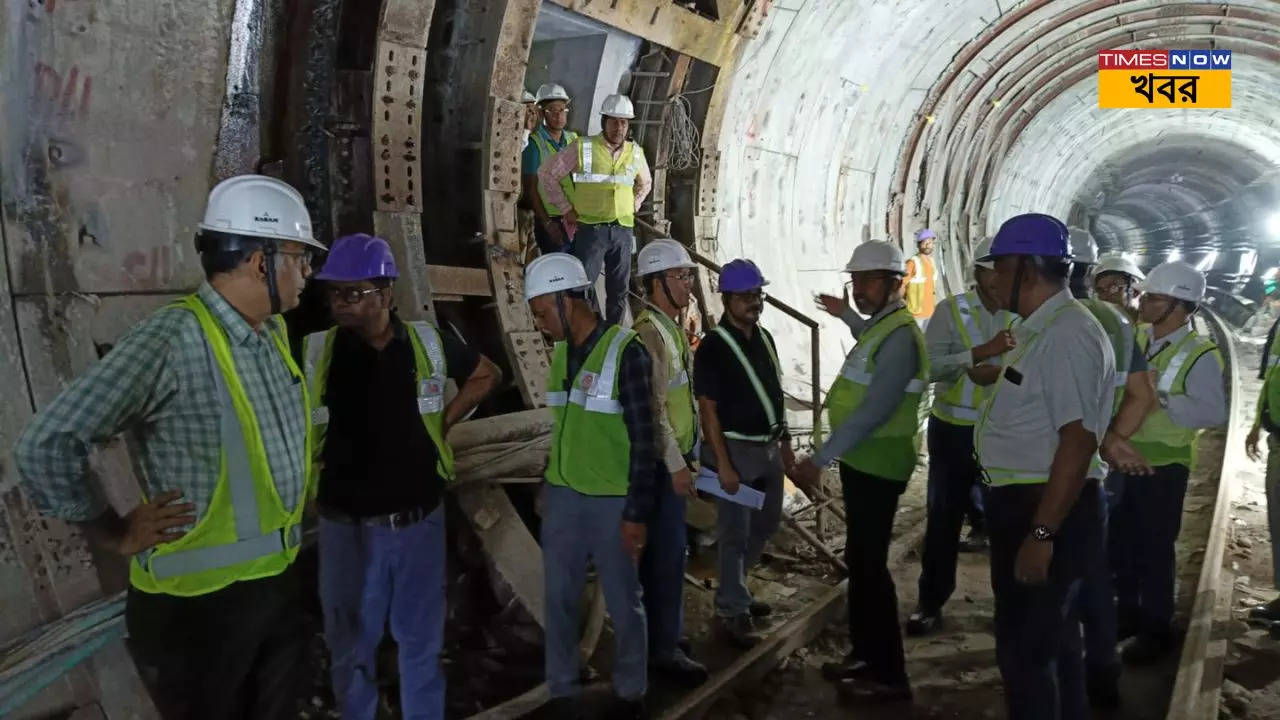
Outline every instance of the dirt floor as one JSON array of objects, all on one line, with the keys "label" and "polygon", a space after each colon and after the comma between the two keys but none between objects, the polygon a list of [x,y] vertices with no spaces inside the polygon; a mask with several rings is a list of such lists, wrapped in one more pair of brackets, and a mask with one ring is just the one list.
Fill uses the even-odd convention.
[{"label": "dirt floor", "polygon": [[[1265,459],[1258,463],[1248,461],[1238,476],[1232,505],[1231,530],[1227,553],[1234,580],[1231,623],[1216,633],[1229,639],[1220,713],[1220,717],[1244,720],[1280,719],[1280,640],[1272,639],[1266,628],[1252,627],[1246,621],[1248,609],[1257,604],[1269,601],[1277,596],[1272,575],[1272,549],[1266,520]],[[1241,338],[1240,344],[1244,392],[1252,408],[1261,386],[1257,374],[1267,327],[1259,326],[1256,331],[1259,335]]]}]

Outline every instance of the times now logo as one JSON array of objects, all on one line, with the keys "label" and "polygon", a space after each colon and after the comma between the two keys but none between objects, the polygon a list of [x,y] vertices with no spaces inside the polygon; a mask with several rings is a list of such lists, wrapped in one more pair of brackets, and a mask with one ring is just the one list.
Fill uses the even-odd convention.
[{"label": "times now logo", "polygon": [[1098,70],[1104,70],[1227,70],[1231,70],[1231,52],[1227,50],[1114,50],[1098,51]]}]

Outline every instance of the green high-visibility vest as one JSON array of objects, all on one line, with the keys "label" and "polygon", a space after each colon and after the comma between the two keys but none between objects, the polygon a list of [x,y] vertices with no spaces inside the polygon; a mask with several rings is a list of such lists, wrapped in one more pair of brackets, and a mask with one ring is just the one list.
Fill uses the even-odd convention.
[{"label": "green high-visibility vest", "polygon": [[[740,363],[764,411],[770,430],[769,434],[755,435],[722,430],[722,434],[727,438],[746,442],[767,442],[777,439],[782,422],[760,379],[740,346],[730,333],[723,327],[718,325],[711,330],[722,338]],[[756,330],[760,333],[776,375],[781,383],[781,372],[775,346],[771,336],[763,327],[757,326]]]},{"label": "green high-visibility vest", "polygon": [[[1147,417],[1138,431],[1129,439],[1135,448],[1140,451],[1152,466],[1178,464],[1193,467],[1197,453],[1196,443],[1201,430],[1179,426],[1172,420],[1164,407],[1157,406]],[[1186,394],[1186,378],[1197,361],[1205,355],[1210,355],[1221,370],[1224,364],[1220,351],[1212,341],[1191,331],[1178,342],[1163,348],[1149,361],[1157,374],[1157,395],[1164,397]],[[1153,342],[1151,325],[1143,325],[1138,332],[1138,343],[1145,353]]]},{"label": "green high-visibility vest", "polygon": [[579,155],[578,170],[562,180],[562,185],[581,222],[588,224],[617,223],[624,227],[634,227],[634,182],[644,158],[643,149],[632,142],[625,142],[621,151],[615,160],[601,135],[589,138],[579,138],[575,140]]},{"label": "green high-visibility vest", "polygon": [[[957,426],[971,426],[975,424],[987,394],[987,389],[974,383],[967,373],[962,373],[959,379],[937,395],[932,408],[932,414],[942,420]],[[980,298],[974,290],[963,294],[950,297],[943,301],[948,306],[965,348],[970,351],[977,345],[987,341],[977,323],[977,313],[984,311]],[[1001,309],[996,315],[1001,328],[1011,328],[1015,315]]]},{"label": "green high-visibility vest", "polygon": [[1112,415],[1118,413],[1127,384],[1131,361],[1136,340],[1137,329],[1126,314],[1116,305],[1098,299],[1083,299],[1079,301],[1094,315],[1099,322],[1112,344],[1115,357],[1116,374],[1114,379],[1115,393],[1113,404]]},{"label": "green high-visibility vest", "polygon": [[[539,168],[559,151],[548,138],[544,137],[543,132],[539,129],[530,136],[535,146],[538,157],[537,164]],[[579,136],[571,130],[566,129],[561,132],[566,145],[575,143]],[[562,214],[560,209],[543,199],[542,201],[547,212],[552,217],[558,217]]]},{"label": "green high-visibility vest", "polygon": [[[982,463],[984,482],[993,487],[1027,484],[1046,484],[1049,479],[1049,472],[1053,457],[1036,459],[1035,466],[1023,467],[1008,467]],[[985,432],[990,424],[990,415],[1000,390],[1006,382],[1000,379],[992,388],[974,431],[975,451],[981,459]],[[1014,367],[1037,343],[1042,333],[1027,333],[1017,339],[1019,343],[1011,356],[1007,357],[1002,369]],[[1066,303],[1055,311],[1045,324],[1047,328],[1065,312],[1089,312],[1074,300]],[[1092,476],[1098,476],[1102,468],[1102,462],[1099,453],[1095,450],[1088,469]]]},{"label": "green high-visibility vest", "polygon": [[697,439],[697,416],[689,374],[690,362],[690,348],[684,332],[664,312],[645,309],[634,322],[636,327],[645,323],[651,324],[662,339],[665,349],[668,383],[666,398],[666,411],[681,452],[687,455],[692,449]]},{"label": "green high-visibility vest", "polygon": [[[312,437],[309,430],[305,441],[304,467],[299,469],[305,482],[295,507],[286,509],[274,482],[254,408],[238,375],[225,331],[197,295],[190,295],[170,305],[193,312],[203,330],[211,374],[219,397],[222,456],[218,480],[206,513],[191,530],[173,542],[162,543],[130,559],[130,583],[140,591],[181,596],[196,596],[211,593],[239,581],[275,576],[287,569],[295,559],[301,542],[301,521],[314,476],[306,459],[310,456]],[[300,382],[302,410],[309,414],[310,400],[301,373],[291,356],[282,319],[276,316],[266,322],[280,359]]]},{"label": "green high-visibility vest", "polygon": [[[438,330],[427,322],[415,321],[406,323],[415,361],[415,385],[417,389],[417,407],[423,423],[437,450],[437,471],[440,477],[451,483],[455,478],[453,453],[444,436],[443,426],[447,372],[443,343]],[[304,339],[303,354],[312,396],[323,402],[337,329],[336,327],[324,332],[314,333]],[[321,458],[330,416],[329,408],[321,403],[311,411],[311,422],[316,437],[314,455],[316,462]]]},{"label": "green high-visibility vest", "polygon": [[929,375],[929,360],[923,335],[910,312],[903,306],[864,329],[828,394],[827,405],[830,424],[834,428],[860,407],[865,397],[876,367],[875,355],[883,341],[898,328],[908,327],[917,348],[919,361],[916,375],[907,385],[902,399],[889,420],[875,430],[869,438],[840,457],[840,461],[858,471],[887,479],[907,482],[917,464],[923,420],[919,408]]},{"label": "green high-visibility vest", "polygon": [[568,376],[568,351],[566,342],[559,342],[554,346],[547,393],[547,404],[553,416],[553,431],[546,481],[554,485],[568,487],[584,495],[599,496],[625,496],[629,486],[630,441],[624,420],[619,391],[620,366],[623,348],[639,337],[632,331],[611,325],[600,337],[567,390],[563,383]]}]

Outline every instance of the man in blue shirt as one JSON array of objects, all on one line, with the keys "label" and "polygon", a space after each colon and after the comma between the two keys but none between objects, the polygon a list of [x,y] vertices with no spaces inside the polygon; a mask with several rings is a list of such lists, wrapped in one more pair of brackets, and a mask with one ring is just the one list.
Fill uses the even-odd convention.
[{"label": "man in blue shirt", "polygon": [[542,164],[579,137],[574,131],[566,130],[570,99],[562,85],[544,84],[539,89],[536,96],[539,111],[544,121],[531,135],[529,144],[525,147],[522,158],[522,172],[524,201],[535,213],[535,239],[542,253],[569,251],[561,245],[559,238],[568,237],[565,233],[551,233],[549,227],[560,222],[560,210],[543,199],[538,190],[538,171]]}]

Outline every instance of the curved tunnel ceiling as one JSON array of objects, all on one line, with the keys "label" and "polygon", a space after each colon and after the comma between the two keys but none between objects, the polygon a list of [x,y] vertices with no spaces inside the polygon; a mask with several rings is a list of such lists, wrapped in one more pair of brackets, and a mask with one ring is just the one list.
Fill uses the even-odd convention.
[{"label": "curved tunnel ceiling", "polygon": [[[844,0],[781,0],[774,3],[760,39],[748,46],[733,73],[720,140],[719,197],[733,203],[717,209],[716,247],[706,248],[723,257],[750,252],[777,269],[779,292],[791,303],[805,308],[814,286],[838,287],[840,268],[855,244],[873,238],[907,239],[914,230],[928,225],[944,237],[942,261],[952,289],[963,283],[971,245],[1015,213],[1041,210],[1091,229],[1103,250],[1127,250],[1148,267],[1175,255],[1212,269],[1211,284],[1231,287],[1253,270],[1254,251],[1270,254],[1265,222],[1280,206],[1280,2],[1268,1],[1213,3],[1160,0],[892,2],[863,3]],[[1097,51],[1117,48],[1227,49],[1233,51],[1233,107],[1225,110],[1114,110],[1097,108]]]}]

